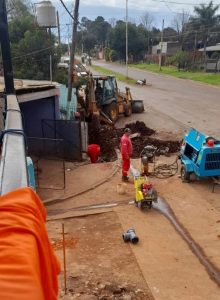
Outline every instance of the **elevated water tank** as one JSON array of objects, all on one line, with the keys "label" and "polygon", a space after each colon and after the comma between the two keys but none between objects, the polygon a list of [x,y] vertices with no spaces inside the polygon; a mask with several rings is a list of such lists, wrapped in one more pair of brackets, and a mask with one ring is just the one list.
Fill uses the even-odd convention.
[{"label": "elevated water tank", "polygon": [[57,26],[56,17],[56,13],[55,8],[52,4],[51,1],[40,1],[36,6],[36,14],[38,25],[41,27],[55,27]]}]

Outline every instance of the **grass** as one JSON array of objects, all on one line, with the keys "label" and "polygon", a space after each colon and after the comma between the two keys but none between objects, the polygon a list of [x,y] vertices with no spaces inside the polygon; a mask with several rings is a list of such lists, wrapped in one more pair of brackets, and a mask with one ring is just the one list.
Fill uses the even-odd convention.
[{"label": "grass", "polygon": [[93,65],[92,68],[98,72],[99,72],[105,75],[113,75],[115,76],[117,80],[122,81],[128,84],[135,84],[136,82],[137,81],[129,77],[128,78],[124,75],[120,73],[112,71],[108,69],[101,67]]},{"label": "grass", "polygon": [[161,71],[159,70],[159,66],[155,64],[149,64],[144,63],[140,64],[130,64],[129,66],[144,70],[167,75],[173,76],[178,78],[187,79],[188,79],[204,83],[213,85],[220,86],[220,74],[202,72],[184,71],[180,71],[175,67],[167,66],[163,66]]}]

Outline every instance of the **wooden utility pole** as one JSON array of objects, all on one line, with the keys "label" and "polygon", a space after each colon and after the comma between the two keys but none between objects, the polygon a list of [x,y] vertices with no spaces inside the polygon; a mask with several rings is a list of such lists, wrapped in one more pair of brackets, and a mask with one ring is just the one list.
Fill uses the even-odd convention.
[{"label": "wooden utility pole", "polygon": [[195,64],[196,55],[197,41],[197,31],[195,32],[194,45],[194,49],[193,60],[193,64]]},{"label": "wooden utility pole", "polygon": [[161,39],[160,56],[159,54],[159,70],[161,71],[162,60],[162,56],[163,42],[163,38],[164,24],[164,20],[163,18],[162,24]]},{"label": "wooden utility pole", "polygon": [[61,46],[61,42],[60,31],[60,24],[59,17],[59,13],[57,10],[57,22],[58,32],[58,36],[59,46]]},{"label": "wooden utility pole", "polygon": [[68,92],[67,101],[69,101],[70,102],[72,98],[72,86],[73,80],[74,62],[75,55],[76,41],[77,30],[78,20],[79,2],[79,0],[75,0],[74,14],[74,18],[72,34],[72,40],[70,54],[69,74],[68,83]]}]

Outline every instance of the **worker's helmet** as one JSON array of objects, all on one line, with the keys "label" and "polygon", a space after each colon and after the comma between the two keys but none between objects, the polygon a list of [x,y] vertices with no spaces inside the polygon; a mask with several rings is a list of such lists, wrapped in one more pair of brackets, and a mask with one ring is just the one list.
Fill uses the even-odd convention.
[{"label": "worker's helmet", "polygon": [[146,156],[142,156],[141,159],[143,165],[147,165],[149,160],[148,161],[148,157]]},{"label": "worker's helmet", "polygon": [[131,129],[129,128],[125,128],[124,133],[131,133]]}]

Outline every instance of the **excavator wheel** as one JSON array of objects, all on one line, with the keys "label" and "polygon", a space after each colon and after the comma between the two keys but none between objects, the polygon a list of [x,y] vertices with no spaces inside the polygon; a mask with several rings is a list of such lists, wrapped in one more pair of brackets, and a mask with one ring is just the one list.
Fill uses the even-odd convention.
[{"label": "excavator wheel", "polygon": [[132,113],[142,113],[144,110],[144,105],[142,100],[133,100],[132,103]]},{"label": "excavator wheel", "polygon": [[124,115],[125,117],[129,117],[132,113],[132,109],[131,104],[127,104],[125,101],[123,105],[124,109]]},{"label": "excavator wheel", "polygon": [[110,103],[111,104],[105,106],[104,109],[104,113],[110,118],[113,123],[115,123],[117,121],[118,117],[118,107],[116,102],[114,102]]}]

